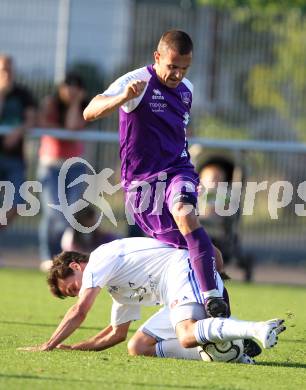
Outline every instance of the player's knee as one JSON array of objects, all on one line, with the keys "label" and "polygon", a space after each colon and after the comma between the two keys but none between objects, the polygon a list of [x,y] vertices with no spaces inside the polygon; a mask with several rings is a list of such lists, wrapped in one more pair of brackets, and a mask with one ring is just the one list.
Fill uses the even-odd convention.
[{"label": "player's knee", "polygon": [[132,356],[145,355],[146,349],[141,340],[131,338],[133,339],[130,339],[127,346],[128,350],[128,354]]},{"label": "player's knee", "polygon": [[194,347],[194,341],[186,334],[181,334],[178,338],[180,345],[184,348],[189,348]]},{"label": "player's knee", "polygon": [[137,341],[136,341],[132,339],[130,339],[127,345],[128,353],[130,355],[134,356],[139,354],[139,350]]},{"label": "player's knee", "polygon": [[179,322],[176,326],[176,333],[178,340],[180,344],[183,348],[190,348],[195,346],[196,340],[195,340],[193,332],[194,322],[193,320],[186,320]]}]

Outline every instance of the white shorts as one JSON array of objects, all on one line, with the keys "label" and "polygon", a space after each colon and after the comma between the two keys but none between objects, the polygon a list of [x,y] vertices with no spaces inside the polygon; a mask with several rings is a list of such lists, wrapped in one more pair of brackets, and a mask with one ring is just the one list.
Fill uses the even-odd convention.
[{"label": "white shorts", "polygon": [[184,320],[191,319],[198,320],[206,318],[204,307],[202,304],[194,303],[190,303],[183,305],[177,306],[173,309],[169,309],[169,307],[164,307],[162,308],[145,322],[138,330],[149,335],[158,341],[176,338],[177,337],[175,331],[176,324]]},{"label": "white shorts", "polygon": [[[186,319],[194,318],[190,315],[199,315],[194,313],[193,305],[204,307],[204,299],[188,258],[188,255],[184,256],[180,255],[169,263],[169,267],[164,271],[158,286],[158,295],[163,305],[167,307],[168,313],[158,317],[158,321],[162,321],[166,316],[165,325],[161,322],[161,326],[164,331],[167,327],[171,327],[173,332],[177,323]],[[112,310],[112,317],[111,324],[114,326],[130,321],[140,319],[140,309],[141,303],[134,304],[128,299],[126,303],[114,303]],[[223,281],[217,272],[217,287],[221,297],[223,294]],[[156,315],[157,317],[161,313],[165,313],[162,308]],[[153,321],[154,328],[159,329]],[[205,318],[205,313],[201,317],[196,319]],[[156,316],[152,316],[152,321]]]},{"label": "white shorts", "polygon": [[[171,262],[160,283],[160,294],[162,297],[162,302],[171,309],[179,305],[184,305],[188,303],[195,303],[204,304],[204,298],[193,270],[191,266],[190,260],[187,256],[184,258],[176,259]],[[218,272],[216,275],[217,288],[219,291],[221,297],[223,295],[224,284]]]},{"label": "white shorts", "polygon": [[[205,310],[203,305],[204,301],[203,297],[200,291],[199,285],[195,277],[194,272],[191,267],[190,260],[181,258],[176,263],[172,262],[167,271],[161,283],[161,292],[165,306],[145,322],[138,330],[143,332],[153,337],[157,340],[162,340],[176,338],[175,328],[178,323],[184,320],[191,319],[198,320],[206,318]],[[223,295],[224,284],[219,274],[217,272],[217,285],[220,295]]]}]

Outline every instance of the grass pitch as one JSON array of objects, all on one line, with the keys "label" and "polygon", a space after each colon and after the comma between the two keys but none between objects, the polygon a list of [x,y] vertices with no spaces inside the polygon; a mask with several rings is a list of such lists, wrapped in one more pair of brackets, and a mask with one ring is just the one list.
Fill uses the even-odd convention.
[{"label": "grass pitch", "polygon": [[[127,355],[125,343],[101,352],[59,351],[33,353],[16,351],[18,347],[40,344],[48,339],[67,309],[73,304],[74,299],[59,300],[51,296],[46,288],[45,276],[35,271],[0,269],[1,296],[0,317],[0,389],[114,389],[118,390],[143,389],[206,389],[215,390],[302,389],[306,387],[306,289],[297,287],[260,285],[247,285],[231,282],[227,284],[231,296],[232,311],[237,318],[253,320],[263,320],[277,317],[286,318],[287,331],[281,335],[277,348],[265,351],[257,359],[257,365],[253,366],[221,363],[209,363],[168,359],[133,357]],[[67,343],[83,339],[95,334],[109,323],[111,301],[106,293],[102,293],[81,329],[76,332]],[[155,310],[146,307],[143,311],[143,321]],[[137,329],[141,322],[135,322],[131,328],[129,336]]]}]

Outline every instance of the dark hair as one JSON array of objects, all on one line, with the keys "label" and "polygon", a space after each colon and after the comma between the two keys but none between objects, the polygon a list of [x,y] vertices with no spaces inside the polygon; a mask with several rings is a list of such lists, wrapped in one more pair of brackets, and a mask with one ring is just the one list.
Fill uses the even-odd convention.
[{"label": "dark hair", "polygon": [[164,48],[166,49],[170,49],[174,51],[178,52],[179,55],[185,55],[191,53],[193,50],[193,43],[189,35],[183,31],[179,30],[172,30],[165,32],[160,39],[159,43],[158,44],[158,49],[159,51]]},{"label": "dark hair", "polygon": [[63,82],[63,84],[70,86],[74,86],[78,87],[82,89],[84,88],[84,83],[81,77],[78,73],[74,72],[68,72]]},{"label": "dark hair", "polygon": [[65,251],[54,257],[52,266],[50,270],[47,278],[47,282],[53,295],[57,296],[57,297],[62,299],[67,296],[63,295],[58,286],[59,279],[63,280],[70,276],[74,274],[73,269],[69,267],[70,263],[75,262],[79,264],[82,263],[87,263],[89,259],[89,255],[77,252],[71,251]]},{"label": "dark hair", "polygon": [[84,225],[88,219],[91,219],[95,217],[96,215],[96,210],[90,205],[81,210],[76,212],[74,215],[75,218],[79,223]]},{"label": "dark hair", "polygon": [[[65,120],[67,113],[68,106],[61,100],[59,93],[59,90],[57,90],[54,95],[54,96],[56,107],[58,114],[58,121],[59,125],[64,127],[65,125]],[[68,72],[66,75],[65,79],[61,82],[60,86],[67,85],[65,86],[73,87],[77,87],[81,89],[84,89],[84,83],[81,77],[75,72]],[[82,110],[83,108],[83,104],[82,104]]]},{"label": "dark hair", "polygon": [[230,159],[219,156],[214,156],[204,161],[200,164],[199,165],[197,169],[197,170],[200,174],[202,170],[210,166],[215,166],[222,170],[224,174],[226,183],[227,182],[232,182],[233,180],[233,176],[235,167],[233,162]]}]

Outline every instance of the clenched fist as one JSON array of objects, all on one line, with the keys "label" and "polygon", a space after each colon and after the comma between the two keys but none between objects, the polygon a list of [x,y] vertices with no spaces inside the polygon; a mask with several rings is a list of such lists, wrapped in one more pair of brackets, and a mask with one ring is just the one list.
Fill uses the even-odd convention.
[{"label": "clenched fist", "polygon": [[137,80],[133,80],[135,81],[131,81],[126,87],[124,91],[124,96],[127,101],[138,97],[142,94],[145,88],[147,83],[145,81]]}]

